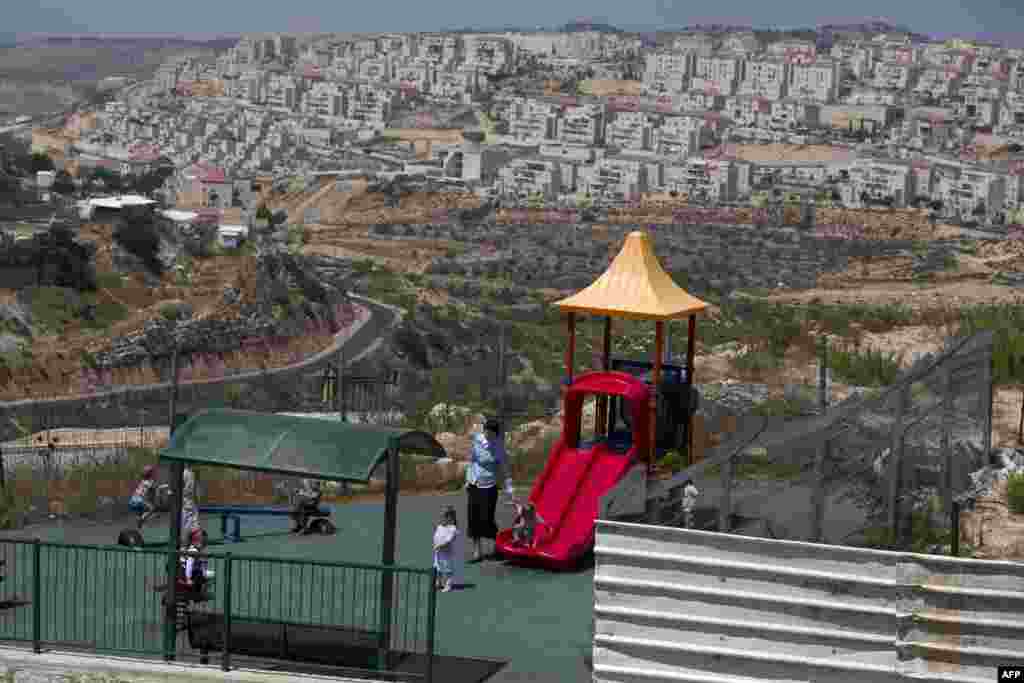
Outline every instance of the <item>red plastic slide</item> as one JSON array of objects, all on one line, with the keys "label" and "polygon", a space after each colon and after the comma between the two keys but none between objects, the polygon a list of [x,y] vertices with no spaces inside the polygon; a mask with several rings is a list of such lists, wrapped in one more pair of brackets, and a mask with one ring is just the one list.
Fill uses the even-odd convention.
[{"label": "red plastic slide", "polygon": [[[619,482],[633,466],[638,465],[648,439],[647,412],[649,389],[645,384],[631,375],[619,372],[595,372],[581,376],[571,385],[566,396],[563,431],[552,450],[544,470],[537,479],[529,497],[543,523],[538,522],[535,541],[531,547],[515,544],[511,528],[499,532],[496,543],[497,550],[504,557],[530,561],[555,569],[566,569],[575,565],[594,543],[594,525],[599,513],[601,498]],[[621,397],[628,400],[635,434],[626,448],[613,448],[605,439],[589,445],[579,443],[583,397],[595,394]]]}]

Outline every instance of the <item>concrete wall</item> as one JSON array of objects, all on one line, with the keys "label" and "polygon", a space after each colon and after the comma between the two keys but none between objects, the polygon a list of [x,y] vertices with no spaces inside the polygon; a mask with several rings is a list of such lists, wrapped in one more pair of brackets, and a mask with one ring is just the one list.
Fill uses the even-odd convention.
[{"label": "concrete wall", "polygon": [[849,683],[916,681],[978,682],[994,680],[997,665],[1024,665],[1020,644],[1024,642],[1024,563],[972,560],[753,538],[664,527],[599,521],[596,530],[594,683],[638,681],[691,681],[733,683],[762,680]]},{"label": "concrete wall", "polygon": [[292,683],[296,681],[307,683],[376,683],[372,680],[278,673],[247,669],[234,669],[228,673],[220,670],[218,661],[211,659],[211,665],[203,666],[185,663],[166,663],[161,660],[148,660],[113,657],[97,657],[51,652],[36,654],[29,649],[0,648],[0,678],[15,683],[262,683]]}]

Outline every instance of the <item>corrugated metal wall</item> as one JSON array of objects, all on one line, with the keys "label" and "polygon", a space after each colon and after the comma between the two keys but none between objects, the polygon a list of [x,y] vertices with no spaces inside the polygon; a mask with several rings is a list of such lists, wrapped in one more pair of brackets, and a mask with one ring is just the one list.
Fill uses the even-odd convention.
[{"label": "corrugated metal wall", "polygon": [[1024,563],[982,561],[773,540],[655,526],[599,521],[596,534],[594,681],[604,683],[668,681],[692,683],[814,682],[827,683],[864,683],[906,681],[994,682],[998,665],[1024,665]]}]

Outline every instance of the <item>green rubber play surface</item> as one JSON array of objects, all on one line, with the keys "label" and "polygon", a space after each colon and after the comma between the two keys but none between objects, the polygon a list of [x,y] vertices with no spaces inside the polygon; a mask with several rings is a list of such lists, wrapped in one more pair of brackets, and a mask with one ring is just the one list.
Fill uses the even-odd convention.
[{"label": "green rubber play surface", "polygon": [[[591,570],[574,573],[553,573],[489,561],[465,567],[466,589],[438,594],[436,652],[443,657],[493,659],[509,663],[489,681],[504,683],[515,681],[560,682],[591,680],[584,658],[589,656],[593,598]],[[40,557],[44,640],[76,641],[84,647],[151,654],[161,652],[160,595],[153,588],[163,582],[165,556],[149,548],[130,555],[63,548],[43,548]],[[232,563],[232,613],[271,619],[379,628],[374,602],[380,588],[374,573],[335,567],[314,567],[240,560]],[[286,559],[376,564],[380,561],[383,520],[383,503],[333,504],[338,532],[335,536],[297,536],[288,534],[289,518],[242,516],[243,543],[220,544],[220,517],[206,516],[203,521],[214,542],[209,552]],[[441,496],[401,496],[398,512],[397,563],[402,566],[430,568],[432,533],[443,505],[454,504],[464,522],[465,498],[457,494]],[[42,541],[111,546],[127,521],[112,524],[55,522],[1,535],[20,538],[39,537]],[[32,545],[1,544],[8,577],[0,586],[0,599],[31,596]],[[0,640],[32,639],[32,606],[0,611]],[[415,583],[429,578],[399,574],[396,587],[400,612],[425,621],[426,609]],[[395,644],[420,645],[425,623],[396,623]],[[145,530],[146,541],[157,545],[166,539],[166,516]],[[224,591],[215,584],[213,609],[223,608]],[[212,561],[216,583],[223,582],[222,562]],[[509,510],[499,508],[499,523],[509,524]],[[59,585],[57,576],[70,577],[69,585]]]}]

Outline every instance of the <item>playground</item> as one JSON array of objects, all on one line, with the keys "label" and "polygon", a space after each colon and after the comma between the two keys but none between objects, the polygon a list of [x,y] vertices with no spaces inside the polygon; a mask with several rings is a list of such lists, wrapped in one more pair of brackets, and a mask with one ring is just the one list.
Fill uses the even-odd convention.
[{"label": "playground", "polygon": [[[559,573],[508,565],[498,560],[466,565],[466,588],[438,596],[435,679],[457,683],[486,680],[498,683],[527,680],[545,682],[588,680],[585,657],[589,657],[593,570]],[[220,524],[216,516],[204,516],[203,523],[210,531],[212,556],[228,552],[255,557],[376,564],[382,555],[383,502],[360,502],[348,504],[332,504],[337,533],[331,536],[289,534],[291,520],[285,517],[243,516],[243,543],[221,545]],[[117,622],[135,625],[131,648],[157,655],[161,646],[161,618],[157,596],[146,585],[144,576],[135,581],[113,567],[119,558],[97,558],[112,565],[108,570],[83,565],[76,582],[86,581],[94,601],[102,603],[104,596],[122,596]],[[397,566],[428,567],[431,561],[431,540],[438,513],[446,503],[455,505],[461,517],[465,515],[464,494],[401,496],[398,504]],[[0,534],[0,539],[38,537],[45,542],[110,545],[117,528],[131,525],[133,518],[127,517],[114,523],[54,522]],[[65,595],[48,595],[44,615],[64,618],[61,633],[83,633],[77,623],[86,596],[74,597],[75,586],[69,586]],[[14,573],[23,550],[0,544],[8,563],[8,580],[0,585],[4,600],[27,592]],[[27,607],[0,613],[0,634],[30,633],[31,613]],[[263,599],[267,585],[277,592],[289,592],[284,573],[265,566],[259,570],[279,576],[260,576],[257,599]],[[166,539],[165,515],[144,530],[147,542],[161,543]],[[106,633],[92,634],[100,646],[121,639],[117,624]],[[511,513],[499,504],[498,521],[503,528],[511,524]],[[150,562],[153,576],[162,570],[163,554],[154,554]]]}]

